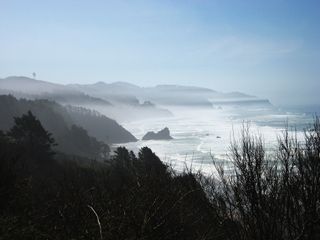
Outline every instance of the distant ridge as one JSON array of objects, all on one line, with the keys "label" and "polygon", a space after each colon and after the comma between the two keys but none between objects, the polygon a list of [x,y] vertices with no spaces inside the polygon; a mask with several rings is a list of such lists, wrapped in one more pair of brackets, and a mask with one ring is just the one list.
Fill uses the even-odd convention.
[{"label": "distant ridge", "polygon": [[198,91],[214,93],[215,91],[211,89],[202,87],[190,86],[175,85],[167,84],[163,84],[161,85],[156,85],[155,88],[160,89],[172,91]]},{"label": "distant ridge", "polygon": [[[28,77],[22,76],[9,76],[0,80],[0,89],[6,89],[21,92],[28,92],[33,91],[36,93],[58,91],[66,91],[76,93],[83,93],[86,88],[90,88],[96,90],[100,90],[95,87],[102,87],[105,89],[99,89],[105,91],[108,89],[113,90],[117,90],[118,93],[125,92],[129,89],[131,90],[134,89],[139,91],[144,90],[151,91],[155,89],[165,91],[192,91],[199,92],[216,93],[220,96],[233,97],[250,97],[254,98],[255,96],[248,95],[244,93],[236,91],[226,93],[218,92],[212,89],[203,87],[191,86],[180,85],[172,84],[161,84],[154,87],[141,87],[137,85],[123,81],[120,81],[108,83],[103,81],[101,81],[91,84],[66,84],[66,85],[48,82],[43,80],[33,79]],[[23,84],[27,84],[27,86],[22,87]],[[132,95],[136,95],[133,92]]]},{"label": "distant ridge", "polygon": [[49,82],[41,80],[38,80],[22,76],[11,76],[3,79],[0,79],[0,88],[2,89],[6,89],[19,92],[27,92],[30,94],[37,94],[45,92],[50,93],[61,91],[66,92],[64,91],[73,92],[75,91],[67,88],[63,85]]},{"label": "distant ridge", "polygon": [[111,103],[105,100],[90,96],[82,92],[65,86],[65,85],[48,82],[41,80],[32,79],[27,77],[19,76],[12,76],[0,80],[0,94],[11,94],[17,97],[21,97],[29,99],[45,98],[51,100],[56,101],[63,104],[73,104],[77,103],[84,104],[92,104],[111,105]]},{"label": "distant ridge", "polygon": [[98,111],[109,117],[122,121],[161,117],[169,117],[173,115],[168,109],[172,106],[207,108],[218,107],[213,105],[219,104],[237,106],[254,105],[268,107],[273,105],[267,99],[263,99],[240,92],[235,91],[225,93],[216,91],[210,88],[169,84],[164,84],[153,87],[141,87],[124,81],[109,83],[101,81],[91,84],[57,84],[25,77],[12,76],[4,79],[0,79],[0,93],[7,94],[12,94],[17,97],[23,97],[31,99],[43,98],[52,100],[64,105],[72,105],[80,107],[90,108]]},{"label": "distant ridge", "polygon": [[226,93],[218,92],[209,88],[168,84],[157,85],[154,87],[140,87],[131,83],[123,82],[105,83],[107,82],[99,82],[92,84],[70,84],[69,86],[77,90],[82,91],[90,95],[102,98],[112,102],[121,99],[138,99],[135,101],[149,101],[156,104],[163,105],[193,106],[206,107],[212,107],[211,99],[233,99],[235,103],[238,98],[245,99],[257,99],[259,98],[239,92],[234,92]]}]

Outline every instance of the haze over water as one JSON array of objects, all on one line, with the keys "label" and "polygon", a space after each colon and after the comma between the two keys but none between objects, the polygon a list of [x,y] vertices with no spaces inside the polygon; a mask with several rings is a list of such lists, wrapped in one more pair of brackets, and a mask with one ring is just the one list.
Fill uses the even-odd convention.
[{"label": "haze over water", "polygon": [[[129,122],[124,122],[123,126],[135,135],[140,141],[124,144],[118,144],[113,146],[125,146],[130,150],[138,152],[141,147],[148,146],[164,161],[170,164],[177,170],[183,170],[186,166],[195,170],[200,169],[207,173],[211,173],[213,169],[212,161],[223,161],[224,164],[228,164],[231,140],[235,139],[239,140],[241,134],[241,130],[245,125],[249,124],[252,134],[262,136],[267,150],[271,150],[275,148],[278,137],[282,136],[283,132],[288,124],[290,134],[295,134],[296,129],[298,139],[303,139],[303,130],[308,128],[312,122],[313,117],[309,114],[275,111],[274,112],[259,110],[252,111],[251,115],[247,112],[233,107],[222,109],[217,108],[211,109],[173,108],[169,109],[174,112],[174,116],[169,118],[161,118],[144,120]],[[170,129],[173,140],[141,140],[144,134],[149,131],[160,131],[165,125]]]}]

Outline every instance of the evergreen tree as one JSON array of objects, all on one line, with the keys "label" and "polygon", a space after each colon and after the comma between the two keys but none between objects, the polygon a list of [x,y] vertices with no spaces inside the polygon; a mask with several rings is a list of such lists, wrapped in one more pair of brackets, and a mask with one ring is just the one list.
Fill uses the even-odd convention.
[{"label": "evergreen tree", "polygon": [[55,145],[55,141],[52,137],[52,134],[45,130],[40,122],[29,110],[28,113],[24,114],[20,117],[14,117],[15,125],[9,130],[8,135],[16,144],[25,148],[25,152],[28,156],[33,158],[35,160],[39,160],[43,158],[51,158],[54,154],[51,148]]}]

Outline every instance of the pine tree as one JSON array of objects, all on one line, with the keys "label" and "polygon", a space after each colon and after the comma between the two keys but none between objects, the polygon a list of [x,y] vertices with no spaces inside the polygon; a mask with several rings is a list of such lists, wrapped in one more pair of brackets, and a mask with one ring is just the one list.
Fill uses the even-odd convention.
[{"label": "pine tree", "polygon": [[24,114],[20,117],[14,117],[15,124],[8,133],[8,136],[12,138],[14,142],[20,146],[24,147],[26,151],[25,152],[28,156],[33,158],[35,160],[39,160],[43,158],[51,159],[54,154],[52,147],[56,145],[51,133],[50,133],[44,129],[40,121],[33,115],[31,111],[28,111],[28,113]]}]

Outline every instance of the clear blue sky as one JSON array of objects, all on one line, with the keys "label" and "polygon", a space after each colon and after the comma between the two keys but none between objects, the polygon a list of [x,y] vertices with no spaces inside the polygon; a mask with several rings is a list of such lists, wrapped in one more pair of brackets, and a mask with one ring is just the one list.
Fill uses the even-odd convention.
[{"label": "clear blue sky", "polygon": [[296,0],[178,0],[141,1],[137,0],[100,0],[74,1],[68,0],[40,1],[26,0],[0,0],[0,78],[12,75],[22,75],[31,76],[32,72],[36,72],[39,79],[60,83],[91,83],[99,81],[126,81],[143,86],[147,86],[166,83],[204,86],[223,91],[240,91],[268,98],[277,103],[320,103],[320,1]]}]

